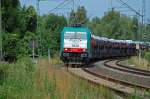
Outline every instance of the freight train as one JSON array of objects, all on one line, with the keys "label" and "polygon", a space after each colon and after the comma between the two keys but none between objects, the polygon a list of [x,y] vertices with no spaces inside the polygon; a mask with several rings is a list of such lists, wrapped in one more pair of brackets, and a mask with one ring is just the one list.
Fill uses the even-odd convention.
[{"label": "freight train", "polygon": [[93,35],[89,28],[78,25],[76,25],[72,26],[64,27],[63,31],[61,33],[60,59],[66,64],[85,64],[89,63],[90,60],[97,59],[109,58],[127,56],[132,56],[136,54],[137,53],[137,49],[144,49],[148,50],[150,47],[150,43],[138,42],[130,40],[120,40],[110,39]]}]

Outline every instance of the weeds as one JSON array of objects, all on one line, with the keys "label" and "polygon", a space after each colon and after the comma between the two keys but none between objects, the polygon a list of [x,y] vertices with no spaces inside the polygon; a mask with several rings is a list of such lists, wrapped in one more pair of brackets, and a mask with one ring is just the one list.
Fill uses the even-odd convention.
[{"label": "weeds", "polygon": [[139,57],[135,56],[133,58],[132,56],[129,60],[123,61],[120,63],[127,65],[127,66],[130,65],[140,69],[150,70],[149,66],[148,65],[150,62],[147,60],[143,58],[142,57],[139,61]]},{"label": "weeds", "polygon": [[[97,87],[93,85],[92,85],[87,81],[75,77],[71,75],[67,72],[58,68],[57,67],[57,70],[53,64],[57,64],[61,62],[60,61],[53,59],[51,60],[51,64],[49,64],[49,61],[45,59],[38,60],[38,64],[34,64],[31,59],[27,58],[23,58],[19,60],[18,59],[17,63],[11,64],[1,64],[0,66],[1,74],[3,74],[1,81],[0,90],[0,99],[117,99],[113,94],[113,93],[106,88],[104,87]],[[135,99],[137,98],[132,98]]]}]

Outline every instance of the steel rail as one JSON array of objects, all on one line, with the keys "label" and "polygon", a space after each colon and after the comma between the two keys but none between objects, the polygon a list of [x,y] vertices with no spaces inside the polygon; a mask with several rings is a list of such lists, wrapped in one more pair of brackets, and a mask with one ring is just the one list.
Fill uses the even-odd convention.
[{"label": "steel rail", "polygon": [[[145,85],[135,84],[127,81],[121,80],[120,80],[110,77],[106,75],[103,75],[99,73],[93,72],[95,71],[93,71],[89,69],[94,67],[90,67],[94,65],[95,64],[89,64],[91,65],[87,67],[89,68],[82,67],[81,69],[84,70],[81,72],[85,72],[99,78],[109,81],[113,83],[117,83],[121,85],[135,89],[143,90],[148,91],[150,90],[150,87],[144,86]],[[79,75],[72,72],[68,69],[66,70],[73,75],[86,80],[91,83],[95,85],[102,85],[99,83],[93,81],[95,80],[92,81],[85,78],[81,76],[79,76]],[[124,92],[121,91],[110,87],[108,85],[108,87],[104,85],[101,86],[104,86],[115,91],[115,92],[119,93],[123,95],[123,93],[127,95],[128,94],[128,95],[132,95],[132,94]],[[105,62],[108,61],[107,59]],[[70,68],[69,66],[68,68]],[[143,97],[142,95],[141,97]]]},{"label": "steel rail", "polygon": [[107,60],[109,61],[105,61],[104,64],[106,66],[113,69],[125,72],[134,74],[142,76],[149,76],[150,78],[150,72],[142,71],[143,70],[138,70],[134,68],[130,68],[118,65],[117,63],[119,63],[117,62],[121,60],[116,60],[118,61],[114,60],[116,61],[115,64],[117,66],[114,66],[107,64],[111,61],[115,61],[113,60]]},{"label": "steel rail", "polygon": [[[96,82],[90,80],[80,76],[76,74],[69,70],[70,67],[66,68],[65,67],[66,72],[67,72],[73,76],[74,76],[81,79],[88,81],[89,83],[94,85],[95,86],[102,86],[107,88],[111,90],[118,95],[124,98],[131,95],[131,94],[123,92],[124,91],[117,90],[113,88],[109,87],[106,86]],[[82,69],[85,73],[86,71],[83,70],[83,67]],[[88,73],[88,72],[87,71],[87,73]],[[90,73],[89,72],[89,74],[90,74]]]},{"label": "steel rail", "polygon": [[126,65],[121,64],[120,62],[124,60],[120,60],[116,62],[117,65],[124,68],[131,69],[141,72],[143,72],[149,75],[150,75],[150,71],[148,70],[141,69],[133,67],[130,67]]},{"label": "steel rail", "polygon": [[[82,68],[83,71],[84,69],[84,71],[97,77],[99,77],[109,81],[114,82],[127,86],[138,88],[147,89],[145,90],[150,90],[150,87],[148,86],[143,85],[139,84],[135,84],[127,81],[121,80],[115,78],[100,74],[101,73],[96,73],[92,70],[90,70],[86,68]],[[106,60],[104,63],[105,66],[110,67],[112,67],[110,68],[116,69],[116,68],[116,67],[113,68],[113,66],[108,65],[107,62],[113,61],[111,60]],[[141,73],[138,72],[138,75],[142,74],[140,75],[144,76],[143,75],[149,76],[147,74]],[[128,72],[128,70],[122,70],[125,71]],[[118,69],[117,67],[118,70],[121,70],[123,69]],[[135,71],[134,72],[135,74]]]}]

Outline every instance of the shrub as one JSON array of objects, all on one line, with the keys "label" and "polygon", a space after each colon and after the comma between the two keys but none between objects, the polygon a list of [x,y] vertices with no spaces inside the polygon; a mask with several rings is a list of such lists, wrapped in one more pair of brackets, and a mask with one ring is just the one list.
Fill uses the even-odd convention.
[{"label": "shrub", "polygon": [[148,66],[150,66],[150,52],[145,52],[144,58],[145,56],[145,58],[148,62]]},{"label": "shrub", "polygon": [[3,82],[0,86],[0,99],[14,99],[19,98],[17,99],[22,99],[24,98],[21,98],[25,96],[26,98],[30,96],[32,91],[35,92],[32,90],[34,90],[33,86],[34,78],[33,80],[34,75],[35,67],[34,63],[30,60],[32,59],[24,58],[19,60],[16,63],[12,64],[1,64],[0,67],[1,72],[3,76],[1,81],[3,81]]}]

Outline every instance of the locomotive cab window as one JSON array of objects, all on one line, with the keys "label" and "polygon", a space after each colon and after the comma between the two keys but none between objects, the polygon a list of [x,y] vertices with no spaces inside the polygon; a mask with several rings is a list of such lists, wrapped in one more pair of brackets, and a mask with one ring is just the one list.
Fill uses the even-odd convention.
[{"label": "locomotive cab window", "polygon": [[86,32],[65,32],[64,34],[64,38],[67,39],[87,39]]}]

